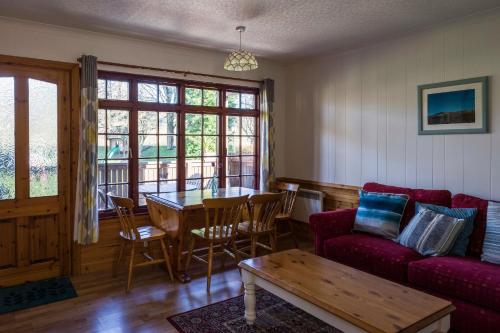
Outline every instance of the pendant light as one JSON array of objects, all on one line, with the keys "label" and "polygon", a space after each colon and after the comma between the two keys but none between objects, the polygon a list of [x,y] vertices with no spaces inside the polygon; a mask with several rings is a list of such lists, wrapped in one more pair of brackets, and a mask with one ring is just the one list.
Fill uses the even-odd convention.
[{"label": "pendant light", "polygon": [[241,40],[242,34],[247,29],[243,26],[239,26],[235,28],[240,34],[240,46],[238,51],[234,51],[229,54],[226,59],[224,65],[224,69],[230,71],[246,71],[253,70],[258,68],[258,63],[254,55],[247,51],[241,48]]}]

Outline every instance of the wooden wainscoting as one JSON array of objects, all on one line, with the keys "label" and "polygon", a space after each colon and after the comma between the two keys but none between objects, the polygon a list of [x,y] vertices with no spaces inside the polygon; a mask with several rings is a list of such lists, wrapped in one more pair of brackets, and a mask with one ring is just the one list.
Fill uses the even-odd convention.
[{"label": "wooden wainscoting", "polygon": [[[98,243],[86,246],[75,246],[73,255],[74,261],[73,271],[76,275],[90,273],[107,272],[112,273],[113,262],[119,250],[119,238],[120,224],[118,219],[107,219],[101,221],[99,239]],[[353,208],[358,206],[358,193],[359,187],[318,182],[299,179],[280,177],[276,181],[290,182],[299,184],[302,188],[322,191],[325,193],[324,204],[324,210],[328,211],[343,208]],[[309,227],[306,223],[297,222],[297,230],[303,241],[308,242],[312,241],[312,236],[309,231]],[[152,224],[148,215],[135,216],[138,226]],[[125,274],[125,263],[123,261],[120,273]],[[154,248],[155,256],[160,254],[160,248]],[[139,260],[141,254],[137,254]],[[307,244],[303,243],[303,248]]]},{"label": "wooden wainscoting", "polygon": [[[78,256],[79,260],[73,262],[75,275],[99,272],[108,272],[112,274],[113,263],[119,252],[120,239],[119,235],[120,229],[120,223],[118,218],[104,220],[100,222],[99,231],[99,239],[97,243],[84,246],[76,245],[78,254],[74,256],[75,260]],[[136,216],[136,223],[138,227],[145,225],[151,224],[148,214]],[[158,244],[152,244],[154,254],[156,258],[161,255],[161,250]],[[121,266],[119,270],[119,274],[126,272],[126,260],[122,260]],[[139,261],[143,260],[141,250],[137,249],[136,259]]]},{"label": "wooden wainscoting", "polygon": [[289,182],[299,184],[301,188],[325,192],[324,203],[324,211],[329,211],[344,208],[354,208],[358,206],[359,200],[358,192],[361,187],[346,185],[342,185],[330,183],[326,183],[307,180],[283,177],[279,177],[275,180],[282,182]]}]

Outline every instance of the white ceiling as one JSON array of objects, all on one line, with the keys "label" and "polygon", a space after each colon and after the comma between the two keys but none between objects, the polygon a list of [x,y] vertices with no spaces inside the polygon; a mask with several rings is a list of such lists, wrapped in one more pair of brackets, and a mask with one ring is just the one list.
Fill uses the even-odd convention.
[{"label": "white ceiling", "polygon": [[101,32],[105,32],[159,41],[220,50],[235,49],[238,45],[238,34],[234,30],[237,25],[247,25],[247,31],[243,36],[243,47],[261,56],[279,59],[291,59],[348,49],[424,29],[444,21],[500,6],[500,0],[0,0],[0,16],[12,17]]}]

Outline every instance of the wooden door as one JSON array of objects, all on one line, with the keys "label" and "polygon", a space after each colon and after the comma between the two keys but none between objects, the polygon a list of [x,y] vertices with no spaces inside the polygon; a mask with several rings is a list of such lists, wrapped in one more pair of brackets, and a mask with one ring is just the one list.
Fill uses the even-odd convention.
[{"label": "wooden door", "polygon": [[69,247],[69,176],[70,158],[69,154],[70,78],[70,71],[61,69],[32,65],[23,65],[0,62],[0,267],[0,286],[4,286],[61,275],[68,274],[70,269]]}]

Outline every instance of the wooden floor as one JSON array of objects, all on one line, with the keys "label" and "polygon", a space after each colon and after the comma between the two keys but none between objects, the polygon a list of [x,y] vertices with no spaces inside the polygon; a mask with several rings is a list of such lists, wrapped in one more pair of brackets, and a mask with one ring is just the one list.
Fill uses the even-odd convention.
[{"label": "wooden floor", "polygon": [[[168,274],[157,266],[138,268],[134,275],[132,290],[129,294],[125,294],[126,270],[123,266],[116,278],[112,278],[111,272],[104,275],[89,274],[71,278],[79,297],[63,301],[11,313],[0,315],[0,332],[18,333],[31,332],[107,332],[177,332],[165,318],[170,316],[243,294],[240,274],[234,262],[227,260],[225,271],[220,272],[218,262],[214,263],[214,269],[210,296],[206,291],[206,266],[193,265],[193,279],[190,283],[170,282]],[[299,242],[302,249],[312,250],[312,242]],[[284,248],[291,248],[287,244]]]},{"label": "wooden floor", "polygon": [[128,294],[125,293],[126,273],[122,272],[117,278],[111,278],[111,274],[103,275],[87,275],[71,278],[79,296],[72,299],[2,315],[0,317],[0,332],[138,332],[177,332],[169,323],[166,318],[169,316],[233,297],[242,293],[239,271],[235,267],[212,276],[211,295],[206,293],[206,280],[202,272],[189,283],[183,284],[179,282],[171,283],[168,278],[166,272],[156,267],[137,269],[132,291]]}]

